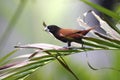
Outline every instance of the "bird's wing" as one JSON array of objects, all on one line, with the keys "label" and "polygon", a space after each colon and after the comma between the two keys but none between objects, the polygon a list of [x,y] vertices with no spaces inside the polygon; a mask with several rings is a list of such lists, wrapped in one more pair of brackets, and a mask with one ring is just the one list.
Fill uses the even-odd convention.
[{"label": "bird's wing", "polygon": [[63,29],[59,30],[58,34],[62,37],[66,37],[75,38],[81,38],[86,35],[89,31],[95,28],[96,27],[92,27],[86,30],[80,30],[68,29]]},{"label": "bird's wing", "polygon": [[72,37],[70,38],[79,37],[83,35],[79,33],[83,32],[80,30],[67,29],[63,29],[59,31],[59,35],[62,37]]}]

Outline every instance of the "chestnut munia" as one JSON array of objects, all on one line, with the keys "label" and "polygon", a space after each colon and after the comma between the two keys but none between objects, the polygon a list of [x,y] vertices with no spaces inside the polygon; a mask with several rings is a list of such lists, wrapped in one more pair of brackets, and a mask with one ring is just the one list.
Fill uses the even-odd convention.
[{"label": "chestnut munia", "polygon": [[95,28],[92,27],[86,30],[82,30],[68,29],[64,29],[59,27],[55,25],[49,25],[47,26],[43,21],[43,25],[45,26],[45,31],[52,33],[53,36],[54,34],[54,37],[63,42],[68,43],[68,47],[72,46],[71,45],[71,42],[76,42],[73,40],[79,40],[79,43],[80,41],[83,47],[83,43],[82,38],[91,30]]}]

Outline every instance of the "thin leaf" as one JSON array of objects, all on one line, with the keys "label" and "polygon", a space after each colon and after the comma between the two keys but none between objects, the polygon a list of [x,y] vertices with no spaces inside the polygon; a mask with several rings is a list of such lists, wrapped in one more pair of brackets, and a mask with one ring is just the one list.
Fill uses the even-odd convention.
[{"label": "thin leaf", "polygon": [[114,12],[111,11],[105,8],[100,6],[97,4],[91,2],[87,0],[80,0],[87,4],[101,12],[119,21],[120,20],[120,16]]},{"label": "thin leaf", "polygon": [[[80,0],[87,4],[101,12],[113,18],[114,20],[115,18],[118,22],[120,20],[120,16],[116,13],[107,9],[103,7],[98,5],[98,4],[93,3],[87,0]],[[120,31],[115,25],[111,24],[108,20],[109,24],[110,25],[112,25],[110,27],[112,28],[120,34]]]},{"label": "thin leaf", "polygon": [[25,8],[28,1],[29,0],[20,0],[20,3],[17,8],[10,21],[9,22],[9,23],[6,30],[4,32],[0,39],[0,50],[1,48],[0,52],[2,50],[4,46],[7,41],[9,36],[14,28],[19,19]]},{"label": "thin leaf", "polygon": [[17,49],[12,51],[11,52],[4,56],[5,57],[0,58],[0,65],[2,65],[6,59],[7,59],[19,50]]},{"label": "thin leaf", "polygon": [[[84,41],[84,43],[85,45],[97,48],[104,49],[109,49],[109,47],[108,47],[94,43],[95,42],[91,42],[88,40],[86,41]],[[94,50],[96,50],[95,48]]]},{"label": "thin leaf", "polygon": [[[20,66],[14,67],[14,66],[11,68],[7,70],[5,70],[5,75],[4,72],[1,72],[3,75],[1,79],[6,80],[15,80],[22,79],[32,73],[38,68],[41,66],[45,65],[50,62],[56,59],[59,61],[62,66],[70,72],[75,76],[73,77],[77,76],[72,72],[71,71],[71,70],[68,66],[67,64],[66,66],[66,62],[62,59],[62,61],[60,60],[58,56],[63,56],[69,55],[77,52],[81,52],[84,51],[84,49],[80,48],[73,48],[67,49],[63,48],[65,49],[61,48],[63,49],[60,48],[56,49],[52,47],[50,50],[50,48],[51,44],[48,48],[48,46],[44,48],[47,50],[43,50],[42,48],[43,52],[44,52],[50,55],[44,55],[39,57],[39,56],[37,57],[33,56],[35,57],[31,57],[27,64]],[[95,40],[90,38],[85,40],[89,40],[87,41],[83,43],[87,45],[91,45],[94,47],[98,46],[96,47],[100,49],[93,48],[85,48],[85,50],[94,50],[95,49],[97,50],[102,49],[110,49],[108,45],[108,47],[105,46],[105,48],[102,43],[102,45],[98,45],[101,44],[97,42],[95,38]],[[19,46],[21,49],[21,47],[23,48],[25,48],[38,49],[36,50],[40,49],[41,51],[41,47],[39,46],[34,45],[33,47],[33,44],[29,44],[29,46],[27,45],[26,47],[26,45],[23,47],[24,46]],[[52,52],[57,53],[55,52],[59,53],[59,54],[60,55],[56,54],[52,54],[49,52]],[[93,44],[95,43],[94,42],[95,42],[99,44]],[[93,42],[93,43],[90,43],[89,41]],[[64,53],[60,53],[58,52],[62,52]],[[78,43],[79,43],[79,41],[77,41]],[[89,43],[87,44],[86,42],[87,42]],[[46,45],[45,43],[44,47]],[[77,80],[79,79],[77,78],[76,78]],[[80,40],[80,44],[81,42]]]},{"label": "thin leaf", "polygon": [[[8,79],[13,80],[17,80],[26,76],[35,71],[35,70],[41,66],[42,66],[50,62],[52,61],[50,60],[54,60],[52,57],[51,59],[39,60],[31,63],[19,68],[16,68],[13,70],[4,75],[5,76],[6,76],[5,78],[3,76],[3,80],[7,80]],[[10,73],[12,74],[7,76],[6,75],[9,74],[10,74]],[[30,73],[28,74],[27,73],[30,71]],[[27,74],[24,74],[25,73]]]},{"label": "thin leaf", "polygon": [[21,45],[13,46],[16,48],[26,48],[30,49],[28,48],[34,49],[47,50],[55,49],[58,50],[62,48],[63,48],[63,47],[55,45],[44,43],[37,43],[33,44]]},{"label": "thin leaf", "polygon": [[102,45],[110,47],[117,48],[119,49],[120,47],[120,45],[114,44],[114,43],[103,40],[95,38],[87,37],[84,38],[84,39],[92,41],[101,45]]},{"label": "thin leaf", "polygon": [[[109,46],[107,47],[103,45],[99,44],[95,44],[94,41],[85,39],[83,39],[83,45],[85,45],[97,48],[105,49],[109,49]],[[70,40],[81,44],[81,41],[74,39],[72,39]],[[87,41],[86,42],[86,40],[87,40]]]},{"label": "thin leaf", "polygon": [[93,32],[98,36],[99,36],[99,37],[104,39],[115,43],[119,45],[120,41],[113,39],[109,38],[109,37],[97,32]]},{"label": "thin leaf", "polygon": [[102,19],[93,11],[91,11],[91,12],[99,22],[100,23],[100,27],[105,31],[107,35],[109,35],[113,38],[119,40],[120,40],[120,30],[116,27],[114,27],[114,28],[107,23],[107,22]]}]

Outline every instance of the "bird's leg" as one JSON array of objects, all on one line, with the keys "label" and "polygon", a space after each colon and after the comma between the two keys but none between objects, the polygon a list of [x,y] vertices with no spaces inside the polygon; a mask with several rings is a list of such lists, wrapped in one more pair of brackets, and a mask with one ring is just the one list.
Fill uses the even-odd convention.
[{"label": "bird's leg", "polygon": [[84,43],[84,42],[81,38],[81,48],[85,50]]},{"label": "bird's leg", "polygon": [[81,48],[83,48],[84,50],[85,46],[84,48],[84,43],[81,39]]},{"label": "bird's leg", "polygon": [[71,42],[69,41],[68,40],[67,45],[66,45],[62,48],[70,49],[71,45]]},{"label": "bird's leg", "polygon": [[71,42],[69,40],[67,43],[67,44],[68,45],[63,47],[69,49],[71,48]]},{"label": "bird's leg", "polygon": [[71,45],[71,42],[69,41],[67,43],[68,45],[68,49]]},{"label": "bird's leg", "polygon": [[69,49],[73,48],[71,46],[71,41],[68,41],[67,44],[67,48]]}]

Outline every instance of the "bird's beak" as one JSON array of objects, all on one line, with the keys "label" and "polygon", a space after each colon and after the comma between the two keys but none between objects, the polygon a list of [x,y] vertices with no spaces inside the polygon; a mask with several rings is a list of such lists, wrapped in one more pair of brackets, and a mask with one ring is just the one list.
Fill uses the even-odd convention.
[{"label": "bird's beak", "polygon": [[47,26],[43,29],[47,32],[49,32],[49,28],[48,30]]}]

